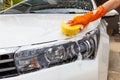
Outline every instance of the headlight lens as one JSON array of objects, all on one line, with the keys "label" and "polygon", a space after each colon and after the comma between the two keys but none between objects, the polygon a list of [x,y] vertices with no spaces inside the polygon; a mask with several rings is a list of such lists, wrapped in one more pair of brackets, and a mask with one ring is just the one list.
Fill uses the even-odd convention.
[{"label": "headlight lens", "polygon": [[15,56],[15,60],[17,68],[20,74],[21,73],[27,72],[43,68],[45,68],[53,66],[57,64],[58,65],[64,63],[70,62],[76,60],[78,56],[79,52],[79,46],[74,42],[68,42],[70,43],[61,44],[47,47],[41,48],[39,48],[41,47],[37,45],[37,47],[33,46],[29,47],[30,48],[26,47],[21,47],[21,49],[20,50],[16,52]]},{"label": "headlight lens", "polygon": [[55,45],[55,43],[51,45],[50,44],[48,48],[48,45],[43,47],[43,45],[41,48],[41,45],[34,45],[23,47],[22,47],[16,52],[14,58],[15,56],[15,61],[17,69],[18,69],[19,73],[24,73],[37,70],[39,69],[46,68],[53,66],[58,65],[65,63],[67,63],[77,60],[79,56],[79,59],[94,59],[96,54],[95,54],[97,50],[98,42],[99,38],[98,40],[99,35],[98,37],[99,32],[97,28],[95,31],[92,31],[86,34],[87,36],[86,35],[83,39],[79,40],[72,41],[68,41],[65,43],[60,43]]},{"label": "headlight lens", "polygon": [[45,54],[44,55],[46,59],[49,63],[53,63],[60,62],[60,60],[64,59],[65,55],[66,55],[65,50],[66,49],[62,46],[55,47],[55,45],[52,49],[52,47],[47,49],[46,51],[45,49]]},{"label": "headlight lens", "polygon": [[15,60],[17,68],[20,73],[30,71],[34,69],[35,70],[40,68],[40,66],[38,60],[38,56],[37,58],[38,55],[35,50],[26,50],[22,51],[18,51],[15,55]]}]

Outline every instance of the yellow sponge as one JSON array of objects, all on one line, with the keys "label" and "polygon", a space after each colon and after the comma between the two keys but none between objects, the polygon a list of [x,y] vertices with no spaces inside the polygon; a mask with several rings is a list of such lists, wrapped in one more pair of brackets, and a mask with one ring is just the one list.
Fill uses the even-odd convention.
[{"label": "yellow sponge", "polygon": [[63,33],[68,36],[72,36],[77,34],[80,30],[81,27],[83,27],[83,25],[79,24],[72,26],[71,26],[63,21],[61,27]]}]

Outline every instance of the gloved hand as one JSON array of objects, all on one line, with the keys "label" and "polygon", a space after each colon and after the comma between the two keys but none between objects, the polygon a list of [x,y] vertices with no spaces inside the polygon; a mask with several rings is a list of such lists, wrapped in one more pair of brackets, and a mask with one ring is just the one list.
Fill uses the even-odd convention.
[{"label": "gloved hand", "polygon": [[105,15],[106,14],[106,10],[103,6],[99,6],[98,8],[83,15],[76,16],[71,20],[68,21],[68,25],[69,24],[72,26],[78,24],[83,24],[81,25],[86,26],[88,23],[93,21]]}]

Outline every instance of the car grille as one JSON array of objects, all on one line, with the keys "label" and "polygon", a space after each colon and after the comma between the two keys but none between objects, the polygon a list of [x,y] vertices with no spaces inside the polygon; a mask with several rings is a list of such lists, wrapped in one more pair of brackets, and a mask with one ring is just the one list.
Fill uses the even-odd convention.
[{"label": "car grille", "polygon": [[14,59],[14,53],[10,53],[8,54],[0,55],[0,78],[8,77],[17,75],[17,70],[15,66]]}]

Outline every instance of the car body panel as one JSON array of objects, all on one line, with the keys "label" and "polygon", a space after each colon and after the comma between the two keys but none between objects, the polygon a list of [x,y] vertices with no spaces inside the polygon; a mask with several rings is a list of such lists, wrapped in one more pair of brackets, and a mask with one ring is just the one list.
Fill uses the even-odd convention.
[{"label": "car body panel", "polygon": [[21,75],[19,76],[13,77],[2,79],[1,80],[29,80],[33,79],[38,80],[44,80],[42,79],[47,80],[74,80],[72,79],[77,80],[107,80],[107,75],[108,65],[107,67],[108,63],[109,51],[105,49],[108,49],[109,47],[109,38],[107,34],[106,33],[105,27],[103,26],[104,27],[100,27],[101,33],[99,46],[96,58],[92,60],[81,60],[81,59],[74,62],[62,65],[56,66],[51,68],[45,69],[30,73]]},{"label": "car body panel", "polygon": [[[44,80],[42,79],[47,80],[74,80],[72,79],[77,80],[81,80],[79,79],[87,80],[91,79],[94,80],[98,80],[98,73],[97,73],[98,71],[97,66],[98,68],[97,60],[89,61],[85,60],[87,61],[82,61],[80,60],[72,63],[59,66],[54,67],[52,68],[46,69],[39,71],[31,73],[25,74],[15,77],[14,77],[3,79],[0,80],[22,80],[20,79],[25,80],[32,80],[30,79],[35,80],[33,79],[38,80]],[[87,66],[91,65],[94,67],[89,67]]]},{"label": "car body panel", "polygon": [[[45,42],[50,41],[59,40],[63,40],[67,38],[69,38],[69,37],[64,35],[61,30],[61,25],[62,21],[65,21],[72,18],[72,16],[74,16],[75,15],[61,14],[54,14],[54,16],[51,15],[53,14],[18,14],[14,15],[0,15],[0,29],[1,27],[0,32],[1,32],[0,37],[1,38],[0,43],[0,48],[7,47],[12,47],[16,46],[27,45],[32,44]],[[82,35],[96,28],[100,21],[98,19],[97,21],[90,23],[86,29],[85,29],[81,32],[79,32],[79,36],[80,34],[82,39]]]},{"label": "car body panel", "polygon": [[[33,44],[46,42],[58,40],[66,40],[66,41],[75,37],[78,37],[82,39],[86,34],[86,33],[99,27],[100,31],[100,40],[96,57],[94,59],[90,60],[84,60],[78,59],[77,61],[69,63],[56,66],[49,68],[44,69],[29,73],[23,74],[17,76],[0,79],[1,80],[107,80],[108,63],[109,57],[109,38],[106,32],[106,22],[100,19],[99,19],[88,24],[88,27],[82,31],[78,34],[73,37],[69,37],[65,35],[61,32],[61,23],[62,21],[66,21],[71,19],[77,14],[54,14],[54,17],[53,14],[3,14],[1,15],[0,16],[0,48],[13,47],[25,45],[29,45]],[[94,0],[91,0],[93,4],[94,8],[96,8],[96,6]]]},{"label": "car body panel", "polygon": [[[101,20],[101,30],[100,28],[101,32],[101,37],[99,47],[101,49],[98,49],[99,58],[98,62],[99,61],[98,65],[99,67],[98,66],[99,72],[99,80],[107,80],[108,72],[109,56],[109,37],[106,31],[107,31],[105,26],[107,26],[107,24],[105,20]],[[105,33],[104,34],[104,32],[105,32]],[[101,43],[102,43],[102,44],[101,45]]]}]

